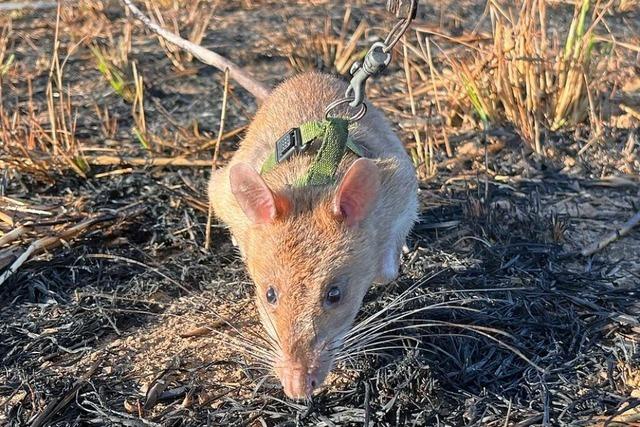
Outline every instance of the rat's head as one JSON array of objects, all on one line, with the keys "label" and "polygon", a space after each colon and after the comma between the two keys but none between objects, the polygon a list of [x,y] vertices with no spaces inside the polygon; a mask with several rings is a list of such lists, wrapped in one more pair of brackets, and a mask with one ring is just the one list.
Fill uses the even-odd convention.
[{"label": "rat's head", "polygon": [[263,325],[268,334],[274,350],[273,367],[283,386],[286,394],[292,398],[310,397],[314,389],[322,384],[330,370],[335,356],[359,309],[364,295],[374,279],[377,263],[375,248],[371,239],[373,224],[368,219],[377,199],[380,182],[379,170],[370,159],[358,159],[352,164],[336,188],[300,188],[281,193],[272,191],[259,174],[246,164],[237,164],[230,169],[230,180],[232,192],[251,224],[239,242],[250,274],[256,285],[256,298]]}]

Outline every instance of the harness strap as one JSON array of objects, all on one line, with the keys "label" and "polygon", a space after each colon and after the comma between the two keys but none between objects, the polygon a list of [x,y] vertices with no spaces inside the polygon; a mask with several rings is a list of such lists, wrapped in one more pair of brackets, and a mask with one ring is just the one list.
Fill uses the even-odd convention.
[{"label": "harness strap", "polygon": [[[322,143],[307,173],[293,184],[298,187],[302,186],[325,185],[333,182],[336,171],[347,149],[360,157],[364,157],[364,150],[349,137],[349,120],[341,118],[329,118],[325,120],[306,122],[299,127],[302,150],[306,150],[310,144],[320,139]],[[264,162],[261,169],[261,174],[267,173],[273,170],[278,164],[276,153],[274,151]]]},{"label": "harness strap", "polygon": [[348,119],[333,118],[325,121],[324,131],[322,143],[307,173],[297,182],[297,186],[306,186],[330,184],[333,180],[334,176],[346,150],[348,135]]}]

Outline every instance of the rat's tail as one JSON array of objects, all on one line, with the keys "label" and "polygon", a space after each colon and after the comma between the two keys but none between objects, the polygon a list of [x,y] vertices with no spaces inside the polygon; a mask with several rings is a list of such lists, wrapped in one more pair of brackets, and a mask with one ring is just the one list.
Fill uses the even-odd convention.
[{"label": "rat's tail", "polygon": [[139,20],[149,29],[167,41],[175,45],[188,52],[204,63],[223,71],[229,69],[229,76],[250,93],[259,101],[264,100],[268,95],[270,91],[266,86],[259,82],[240,67],[222,56],[214,52],[181,37],[165,29],[153,22],[130,0],[122,0],[135,17]]}]

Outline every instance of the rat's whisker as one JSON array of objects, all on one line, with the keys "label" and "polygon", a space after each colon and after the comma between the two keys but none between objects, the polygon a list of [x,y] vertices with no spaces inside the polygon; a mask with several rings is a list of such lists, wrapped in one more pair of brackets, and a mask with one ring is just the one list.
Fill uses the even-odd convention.
[{"label": "rat's whisker", "polygon": [[[274,351],[277,353],[281,353],[282,351],[281,343],[282,341],[275,326],[271,317],[268,312],[263,300],[260,298],[256,298],[259,302],[262,308],[262,312],[264,313],[264,316],[260,316],[263,318],[266,317],[269,323],[269,327],[270,331],[265,328],[264,321],[262,325],[267,337],[271,344],[275,346]],[[272,331],[273,335],[270,333]],[[272,336],[275,335],[275,338]]]},{"label": "rat's whisker", "polygon": [[269,334],[261,335],[251,330],[248,331],[249,336],[235,328],[234,329],[238,334],[238,336],[242,337],[246,342],[252,345],[259,346],[266,350],[271,350],[275,353],[278,353],[279,345],[272,338]]},{"label": "rat's whisker", "polygon": [[[382,353],[382,351],[389,350],[409,350],[432,351],[422,345],[425,344],[417,338],[440,336],[449,336],[462,337],[474,339],[479,339],[471,335],[461,334],[437,333],[432,334],[422,334],[418,336],[412,336],[396,335],[389,339],[373,342],[361,347],[360,346],[350,349],[348,353],[341,354],[336,358],[336,362],[343,362],[346,360],[352,360],[359,356],[369,356],[373,355],[380,356],[391,356],[388,354]],[[401,345],[387,345],[399,341],[413,341],[415,346],[405,344]],[[427,343],[428,347],[432,345]]]},{"label": "rat's whisker", "polygon": [[406,319],[413,315],[424,312],[439,309],[444,309],[459,310],[475,312],[479,312],[479,310],[468,307],[449,304],[452,302],[470,302],[471,300],[464,299],[466,300],[458,300],[445,303],[433,304],[425,307],[421,307],[408,311],[395,313],[391,316],[366,325],[366,328],[355,328],[350,331],[345,340],[345,344],[348,345],[349,343],[361,340],[369,334],[377,331],[391,324],[404,320],[412,320],[410,319]]},{"label": "rat's whisker", "polygon": [[[461,299],[440,303],[433,304],[408,311],[400,311],[389,317],[382,318],[374,322],[372,321],[373,317],[377,317],[377,314],[387,310],[383,309],[375,313],[354,326],[347,335],[347,341],[351,340],[354,338],[358,337],[360,332],[382,325],[383,326],[390,323],[413,315],[422,312],[439,309],[456,309],[477,312],[480,310],[452,304],[453,303],[459,303],[474,302],[478,300],[468,299]],[[406,302],[408,302],[425,297],[421,295],[419,296],[413,297]]]},{"label": "rat's whisker", "polygon": [[262,361],[254,360],[250,366],[253,369],[258,370],[262,372],[266,372],[266,374],[270,374],[273,370],[273,364],[266,361]]},{"label": "rat's whisker", "polygon": [[[399,336],[394,336],[388,339],[365,343],[361,346],[356,346],[345,351],[336,356],[336,360],[341,360],[344,356],[353,357],[367,353],[373,349],[378,349],[382,348],[387,349],[395,348],[400,349],[419,348],[422,343],[417,337]],[[398,342],[405,342],[405,344],[399,345],[389,345]],[[415,346],[409,346],[407,341],[413,341]]]},{"label": "rat's whisker", "polygon": [[347,334],[350,329],[346,328],[337,334],[330,340],[325,342],[321,351],[328,355],[327,361],[339,354],[340,350],[344,344],[344,338]]},{"label": "rat's whisker", "polygon": [[357,365],[357,361],[355,357],[354,357],[350,355],[346,354],[334,359],[336,364],[342,364],[342,365],[346,364],[348,368],[355,369]]},{"label": "rat's whisker", "polygon": [[[416,343],[416,346],[398,345],[377,345],[367,346],[366,348],[356,349],[347,354],[346,356],[354,358],[363,355],[370,355],[374,353],[383,354],[379,351],[388,350],[401,350],[405,351],[410,350],[422,350],[421,346]],[[343,356],[339,356],[336,360],[341,360]],[[393,340],[389,342],[395,342],[399,340]]]},{"label": "rat's whisker", "polygon": [[[239,336],[245,336],[245,332],[232,323],[224,317],[220,315],[220,314],[213,310],[207,310],[205,311],[201,311],[203,314],[216,316],[215,317],[217,322],[220,322],[231,329]],[[213,329],[211,328],[207,328],[211,330]]]},{"label": "rat's whisker", "polygon": [[224,341],[225,346],[227,343],[230,347],[234,348],[244,355],[251,356],[257,360],[263,359],[261,360],[272,360],[271,356],[267,354],[255,351],[250,347],[245,346],[231,341]]},{"label": "rat's whisker", "polygon": [[[367,349],[373,346],[400,341],[413,341],[417,344],[425,344],[417,338],[436,337],[461,337],[478,340],[478,337],[472,335],[457,333],[419,333],[421,334],[411,336],[401,335],[381,335],[382,340],[376,340],[368,342],[348,348],[346,354],[350,355],[364,349]],[[421,350],[427,350],[421,347],[420,347]]]},{"label": "rat's whisker", "polygon": [[416,296],[409,298],[408,297],[411,293],[440,274],[445,270],[441,270],[434,273],[413,284],[387,304],[383,308],[364,319],[353,328],[357,328],[361,326],[364,326],[368,323],[378,318],[387,312],[399,305],[415,299],[423,297],[422,295]]},{"label": "rat's whisker", "polygon": [[[259,335],[252,331],[247,331],[251,335],[247,335],[234,326],[227,322],[227,324],[231,326],[236,334],[232,337],[231,335],[223,333],[223,336],[243,342],[246,345],[266,353],[273,354],[271,355],[276,356],[278,352],[277,348],[274,347],[274,342],[267,339],[263,336]],[[220,331],[214,331],[218,333]]]},{"label": "rat's whisker", "polygon": [[394,339],[410,339],[415,340],[419,337],[431,336],[435,334],[424,334],[420,333],[414,336],[398,335],[393,335],[394,332],[404,332],[410,330],[419,330],[430,327],[441,326],[441,324],[436,321],[432,321],[431,323],[427,322],[399,326],[389,329],[378,330],[377,333],[373,333],[363,337],[361,339],[354,341],[344,348],[343,351],[350,352],[355,349],[362,348],[367,345],[373,344],[382,342],[378,338],[384,339],[390,337]]},{"label": "rat's whisker", "polygon": [[[206,314],[215,316],[216,320],[220,322],[231,329],[235,333],[234,337],[225,332],[209,327],[207,329],[218,336],[227,339],[232,339],[238,342],[242,342],[244,346],[242,350],[245,354],[247,349],[255,349],[271,355],[269,358],[271,359],[275,358],[278,352],[277,348],[273,347],[272,343],[268,341],[265,337],[257,334],[251,330],[245,331],[242,330],[225,318],[214,311],[206,311]],[[264,358],[263,354],[260,356],[252,355],[257,358]]]},{"label": "rat's whisker", "polygon": [[266,354],[271,354],[275,355],[275,352],[271,351],[269,348],[262,345],[263,343],[256,342],[244,337],[240,336],[234,336],[224,333],[218,332],[219,336],[225,339],[233,340],[233,341],[242,345],[252,350]]},{"label": "rat's whisker", "polygon": [[[398,335],[393,333],[408,329],[404,325],[389,329],[388,327],[403,321],[411,321],[410,317],[421,312],[438,309],[458,309],[472,311],[479,311],[474,309],[453,304],[462,304],[473,301],[470,298],[439,303],[406,311],[398,311],[389,316],[382,318],[378,318],[380,314],[389,311],[389,305],[368,317],[354,327],[330,341],[326,350],[330,357],[335,357],[337,361],[363,352],[374,347],[399,341],[412,341],[419,345],[420,341],[414,336]],[[408,303],[425,297],[422,295],[406,298],[410,293],[406,291],[395,300],[397,306],[394,311],[402,309],[400,303]]]},{"label": "rat's whisker", "polygon": [[262,345],[266,345],[270,347],[272,347],[274,343],[276,342],[267,338],[271,338],[268,335],[264,336],[252,331],[250,331],[250,337],[251,337],[257,340],[256,343],[260,343]]},{"label": "rat's whisker", "polygon": [[[389,355],[383,353],[372,351],[370,352],[365,352],[361,354],[355,355],[358,356],[373,356],[381,358],[387,357],[388,359]],[[338,360],[341,362],[342,362],[342,360]]]},{"label": "rat's whisker", "polygon": [[274,354],[278,354],[280,351],[280,345],[269,335],[267,331],[265,331],[265,336],[261,336],[260,338],[261,342],[266,346],[264,348],[269,350],[270,351]]},{"label": "rat's whisker", "polygon": [[390,342],[401,341],[407,341],[422,342],[415,336],[414,336],[385,334],[375,338],[383,338],[381,339],[372,339],[365,341],[358,345],[352,347],[346,348],[349,352],[358,350],[359,349],[367,348],[369,346],[382,344]]},{"label": "rat's whisker", "polygon": [[244,354],[252,355],[258,359],[272,360],[275,358],[275,354],[266,349],[259,347],[255,343],[241,340],[237,337],[219,331],[211,330],[216,334],[218,339],[222,342],[231,346],[239,350]]},{"label": "rat's whisker", "polygon": [[389,330],[388,332],[414,330],[420,330],[425,328],[442,326],[449,327],[458,328],[474,332],[496,342],[522,359],[540,372],[544,372],[544,369],[542,368],[526,356],[520,350],[497,337],[491,334],[494,334],[509,338],[515,341],[515,338],[510,334],[504,331],[490,327],[475,325],[468,325],[436,320],[431,320],[431,321],[403,326]]}]

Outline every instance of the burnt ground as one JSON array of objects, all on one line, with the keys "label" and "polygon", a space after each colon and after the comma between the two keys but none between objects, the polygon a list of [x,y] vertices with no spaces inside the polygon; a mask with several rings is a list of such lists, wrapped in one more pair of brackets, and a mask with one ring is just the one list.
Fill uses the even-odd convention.
[{"label": "burnt ground", "polygon": [[[139,26],[128,27],[121,4],[82,1],[77,8],[62,8],[61,52],[71,52],[64,71],[64,93],[69,94],[76,116],[76,141],[88,158],[98,152],[149,160],[147,165],[94,165],[84,178],[33,151],[36,166],[5,162],[0,185],[2,234],[26,224],[22,239],[0,247],[0,274],[37,238],[54,234],[87,218],[103,218],[83,232],[34,255],[0,286],[0,421],[7,425],[195,425],[413,425],[436,426],[632,425],[640,420],[640,320],[640,231],[636,230],[590,257],[580,256],[579,250],[619,227],[640,208],[638,120],[613,107],[621,100],[639,106],[636,53],[620,52],[609,97],[611,117],[604,121],[605,136],[580,153],[589,139],[587,129],[546,136],[547,157],[532,154],[509,126],[494,126],[487,137],[468,123],[449,129],[455,156],[447,158],[442,148],[436,152],[437,174],[421,181],[421,219],[412,232],[398,281],[372,289],[367,297],[360,319],[387,307],[378,344],[337,366],[326,387],[309,403],[291,402],[251,355],[238,350],[233,342],[260,334],[251,300],[252,286],[223,226],[213,223],[211,250],[205,250],[207,166],[153,166],[150,158],[171,156],[209,161],[220,119],[223,78],[217,70],[182,58],[179,69]],[[306,36],[324,31],[326,17],[333,17],[331,31],[339,33],[346,6],[340,2],[289,2],[249,1],[217,6],[202,43],[249,68],[270,85],[295,72],[288,58],[292,46],[312,50]],[[46,122],[46,90],[55,23],[55,10],[14,13],[8,51],[15,52],[15,65],[2,80],[4,114],[28,111],[30,83],[36,119]],[[89,40],[115,54],[129,28],[132,32],[129,61],[135,61],[145,83],[145,114],[150,148],[141,146],[132,133],[131,107],[100,74],[87,45]],[[428,117],[411,113],[399,54],[390,70],[372,85],[370,99],[384,110],[410,148],[415,143],[412,126]],[[472,31],[484,9],[484,2],[436,2],[423,7],[418,22],[451,35]],[[372,38],[389,25],[382,2],[352,3],[349,33],[365,18]],[[256,107],[250,96],[233,86],[227,107],[226,133],[246,125]],[[632,10],[607,17],[616,35],[636,43],[638,15]],[[225,137],[220,151],[222,162],[232,153],[241,136]],[[319,57],[304,57],[298,63],[327,69]],[[3,141],[2,161],[8,162],[18,155]],[[558,23],[571,13],[567,5],[556,5]],[[171,2],[159,2],[171,14]]]}]

